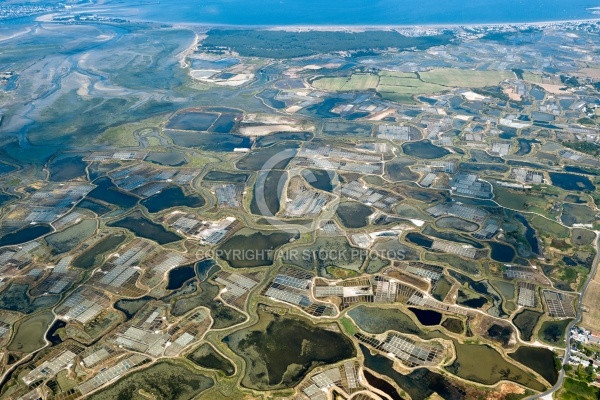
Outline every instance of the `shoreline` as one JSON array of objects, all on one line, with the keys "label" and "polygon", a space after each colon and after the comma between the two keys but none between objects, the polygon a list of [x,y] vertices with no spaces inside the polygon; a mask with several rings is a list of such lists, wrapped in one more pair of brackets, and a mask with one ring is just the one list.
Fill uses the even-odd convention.
[{"label": "shoreline", "polygon": [[174,27],[193,27],[209,29],[220,28],[283,31],[299,32],[297,31],[329,31],[333,32],[346,31],[385,31],[410,29],[419,30],[446,30],[468,28],[468,29],[487,28],[502,28],[547,27],[555,25],[578,24],[600,24],[600,16],[597,18],[531,22],[512,22],[455,24],[420,24],[410,25],[392,24],[370,25],[366,24],[356,25],[339,25],[335,24],[323,25],[300,24],[286,25],[254,25],[232,24],[222,24],[197,22],[165,22],[137,19],[129,19],[130,22],[160,24],[168,24]]},{"label": "shoreline", "polygon": [[[567,19],[526,22],[501,22],[445,23],[403,24],[329,24],[325,25],[315,24],[288,24],[284,25],[270,24],[237,24],[202,22],[164,21],[123,16],[119,17],[133,23],[141,23],[165,25],[176,27],[199,28],[208,30],[217,28],[224,29],[242,29],[299,32],[310,31],[337,32],[341,31],[354,32],[403,30],[411,29],[416,30],[436,30],[502,28],[547,27],[555,25],[578,24],[600,24],[600,14],[591,14],[589,18]],[[114,8],[106,5],[101,6],[84,4],[70,10],[74,14],[78,12],[90,12],[99,16],[106,12],[118,10],[119,6]],[[40,15],[35,20],[51,22],[43,18],[63,13],[54,13]],[[587,9],[599,12],[600,7]],[[116,18],[118,17],[104,15],[108,18]]]}]

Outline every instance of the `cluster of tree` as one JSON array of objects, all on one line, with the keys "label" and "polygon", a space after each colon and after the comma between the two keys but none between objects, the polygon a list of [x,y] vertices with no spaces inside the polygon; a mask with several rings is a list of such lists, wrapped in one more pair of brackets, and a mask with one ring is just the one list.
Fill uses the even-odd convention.
[{"label": "cluster of tree", "polygon": [[246,30],[225,30],[218,29],[209,31],[207,37],[202,44],[203,50],[227,48],[237,52],[242,56],[251,57],[278,58],[279,59],[309,56],[314,54],[340,51],[357,52],[388,49],[393,48],[404,50],[414,49],[423,50],[436,46],[448,44],[455,36],[450,32],[432,36],[412,37],[406,36],[394,31],[338,32],[308,31],[304,32]]},{"label": "cluster of tree", "polygon": [[594,382],[596,379],[598,370],[591,364],[586,367],[579,365],[575,368],[570,365],[565,365],[565,371],[569,373],[577,378],[581,381],[586,382]]},{"label": "cluster of tree", "polygon": [[595,157],[600,157],[600,145],[590,142],[577,141],[571,142],[566,141],[561,143],[562,145],[571,149],[574,150],[591,155]]},{"label": "cluster of tree", "polygon": [[577,78],[572,76],[560,75],[560,79],[563,84],[570,87],[577,87],[581,86],[580,83]]}]

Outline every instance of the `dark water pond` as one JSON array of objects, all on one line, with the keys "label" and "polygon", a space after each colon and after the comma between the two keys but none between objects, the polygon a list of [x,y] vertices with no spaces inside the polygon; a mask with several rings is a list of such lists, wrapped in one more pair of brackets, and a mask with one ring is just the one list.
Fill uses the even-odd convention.
[{"label": "dark water pond", "polygon": [[361,203],[355,202],[344,202],[340,203],[336,211],[336,214],[344,226],[352,229],[365,227],[369,225],[368,217],[375,211],[371,208]]},{"label": "dark water pond", "polygon": [[393,385],[392,385],[385,380],[378,377],[371,373],[367,370],[364,370],[363,373],[369,385],[383,392],[389,396],[393,400],[401,400],[405,399],[401,396],[399,394]]},{"label": "dark water pond", "polygon": [[137,211],[124,218],[113,222],[106,225],[113,227],[119,227],[127,229],[136,234],[137,236],[153,240],[162,245],[177,241],[182,239],[182,237],[168,230],[162,226],[149,220],[143,216],[141,212]]},{"label": "dark water pond", "polygon": [[185,195],[182,189],[178,186],[171,186],[152,196],[142,201],[141,204],[145,206],[150,213],[155,213],[174,207],[183,207],[198,208],[204,206],[206,202],[200,195]]},{"label": "dark water pond", "polygon": [[409,309],[417,318],[422,325],[426,326],[430,326],[439,325],[442,319],[442,314],[436,311],[430,310],[425,310],[412,307],[409,307]]},{"label": "dark water pond", "polygon": [[312,139],[313,134],[309,132],[279,132],[264,136],[256,140],[256,147],[265,147],[284,141],[306,141]]},{"label": "dark water pond", "polygon": [[[254,368],[246,373],[257,387],[264,388],[278,386],[290,387],[300,381],[308,371],[318,365],[331,364],[353,357],[356,351],[350,340],[340,333],[329,331],[302,319],[278,316],[271,314],[259,313],[258,327],[250,327],[234,333],[226,339],[232,350],[250,360]],[[258,368],[266,370],[267,375],[258,373]]]},{"label": "dark water pond", "polygon": [[140,298],[134,299],[122,299],[118,301],[114,304],[114,308],[124,313],[128,321],[144,306],[150,301],[155,299],[150,296],[145,296]]},{"label": "dark water pond", "polygon": [[589,178],[580,175],[565,173],[553,172],[549,172],[550,177],[553,185],[565,190],[574,191],[590,190],[591,191],[595,190],[595,187]]},{"label": "dark water pond", "polygon": [[504,262],[502,263],[510,262],[515,258],[516,253],[513,247],[505,244],[493,241],[487,242],[491,249],[490,257],[494,260],[498,262]]},{"label": "dark water pond", "polygon": [[50,180],[54,182],[60,182],[67,181],[87,175],[85,170],[87,163],[83,161],[81,156],[70,156],[64,158],[55,160],[49,164],[50,176]]},{"label": "dark water pond", "polygon": [[425,159],[435,159],[443,157],[451,152],[445,149],[445,148],[437,146],[433,144],[428,140],[422,140],[424,141],[412,142],[403,144],[402,147],[405,154]]},{"label": "dark water pond", "polygon": [[516,326],[520,333],[521,338],[526,341],[530,341],[533,335],[536,326],[540,318],[543,314],[537,311],[525,309],[514,317],[513,320],[514,325]]},{"label": "dark water pond", "polygon": [[60,337],[57,333],[58,330],[64,328],[68,324],[64,321],[57,319],[49,329],[47,333],[46,334],[46,340],[47,340],[54,346],[59,344],[62,343],[62,339]]},{"label": "dark water pond", "polygon": [[8,234],[0,238],[0,246],[13,245],[25,243],[36,239],[48,233],[52,232],[52,228],[48,225],[44,224],[38,224],[34,225],[30,225],[15,232]]},{"label": "dark water pond", "polygon": [[312,169],[306,169],[302,171],[302,175],[309,184],[315,188],[323,191],[332,192],[335,186],[335,182],[340,179],[335,173],[331,171]]},{"label": "dark water pond", "polygon": [[551,384],[555,384],[558,379],[558,371],[556,370],[554,361],[555,357],[554,353],[550,350],[545,348],[522,346],[518,348],[516,352],[509,354],[510,357],[540,374],[545,379]]},{"label": "dark water pond", "polygon": [[406,235],[406,239],[411,242],[425,248],[430,249],[433,244],[433,240],[419,233],[415,232],[411,232]]},{"label": "dark water pond", "polygon": [[535,254],[539,254],[540,252],[539,244],[536,233],[535,229],[533,229],[527,220],[523,215],[519,214],[515,214],[515,218],[525,226],[526,230],[525,235],[526,239],[530,246],[532,250]]},{"label": "dark water pond", "polygon": [[214,113],[191,111],[193,112],[185,112],[175,115],[166,126],[170,129],[200,131],[207,131],[210,127],[218,118],[218,114]]},{"label": "dark water pond", "polygon": [[90,192],[87,196],[93,199],[97,199],[117,206],[125,209],[130,208],[136,205],[139,199],[134,196],[119,190],[111,181],[108,177],[102,177],[93,182],[97,187]]},{"label": "dark water pond", "polygon": [[112,250],[116,250],[119,245],[125,241],[126,237],[124,234],[113,234],[102,239],[91,247],[75,258],[72,263],[74,267],[86,269],[90,269],[98,264],[101,260],[101,256]]},{"label": "dark water pond", "polygon": [[207,277],[211,275],[211,269],[216,266],[217,269],[219,267],[218,266],[216,262],[212,259],[207,259],[197,262],[195,267],[197,276],[200,280],[204,280],[208,278]]},{"label": "dark water pond", "polygon": [[167,290],[176,290],[181,288],[184,284],[184,283],[193,278],[196,277],[195,264],[190,264],[175,268],[169,271],[168,278]]}]

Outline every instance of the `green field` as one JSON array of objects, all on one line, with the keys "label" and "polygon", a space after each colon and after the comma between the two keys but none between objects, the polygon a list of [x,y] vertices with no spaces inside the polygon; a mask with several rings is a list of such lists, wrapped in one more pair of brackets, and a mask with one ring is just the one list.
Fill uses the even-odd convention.
[{"label": "green field", "polygon": [[502,80],[513,78],[514,74],[509,71],[484,71],[464,70],[445,68],[417,74],[391,71],[383,71],[378,74],[354,74],[349,77],[324,77],[316,79],[312,84],[315,88],[332,91],[353,91],[375,89],[385,98],[396,101],[407,102],[412,102],[412,95],[440,93],[455,87],[471,87],[475,88],[498,85]]},{"label": "green field", "polygon": [[512,71],[479,71],[443,68],[445,69],[435,69],[431,71],[420,73],[421,79],[426,82],[449,87],[469,87],[473,88],[478,87],[494,86],[506,79],[516,78]]},{"label": "green field", "polygon": [[312,85],[319,89],[334,91],[360,91],[377,88],[379,83],[379,76],[372,74],[354,74],[349,77],[327,77],[315,80]]},{"label": "green field", "polygon": [[530,219],[530,223],[535,230],[541,234],[545,236],[549,236],[561,238],[566,238],[570,236],[570,232],[569,229],[563,226],[558,223],[540,216],[535,216]]}]

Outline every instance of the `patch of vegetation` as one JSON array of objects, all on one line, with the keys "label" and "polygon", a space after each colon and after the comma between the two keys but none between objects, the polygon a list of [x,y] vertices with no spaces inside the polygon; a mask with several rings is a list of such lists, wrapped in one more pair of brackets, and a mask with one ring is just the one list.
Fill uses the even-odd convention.
[{"label": "patch of vegetation", "polygon": [[597,387],[591,386],[586,382],[579,381],[570,377],[566,377],[564,381],[563,388],[559,392],[557,396],[558,400],[597,400],[600,396],[600,391]]},{"label": "patch of vegetation", "polygon": [[[214,382],[212,379],[192,371],[184,366],[171,362],[160,362],[147,369],[135,372],[118,381],[118,382],[94,395],[90,398],[95,400],[112,399],[122,399],[145,398],[179,400],[193,398],[201,392],[213,386]],[[144,393],[147,395],[140,395]]]},{"label": "patch of vegetation", "polygon": [[571,319],[565,319],[567,320],[553,321],[547,321],[542,324],[539,331],[538,335],[541,340],[547,343],[558,346],[564,346],[565,330],[566,332],[567,327],[571,321]]},{"label": "patch of vegetation", "polygon": [[600,157],[600,146],[594,143],[588,142],[584,142],[578,141],[574,142],[568,141],[564,141],[566,142],[562,142],[562,145],[573,150],[577,151],[594,156],[595,157]]},{"label": "patch of vegetation", "polygon": [[232,376],[235,372],[235,368],[232,363],[215,350],[210,344],[204,343],[197,349],[187,357],[196,364],[202,367],[221,371],[228,376]]},{"label": "patch of vegetation", "polygon": [[434,36],[418,37],[409,37],[393,31],[339,32],[306,31],[302,32],[250,30],[232,30],[216,29],[208,32],[207,38],[202,42],[202,50],[229,48],[246,57],[260,57],[281,59],[295,57],[304,57],[319,53],[326,53],[334,51],[351,51],[377,49],[397,48],[403,50],[416,49],[421,50],[436,46],[448,44],[455,35],[448,33]]}]

